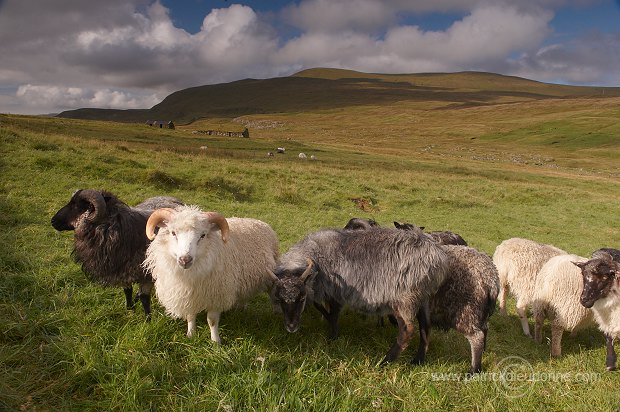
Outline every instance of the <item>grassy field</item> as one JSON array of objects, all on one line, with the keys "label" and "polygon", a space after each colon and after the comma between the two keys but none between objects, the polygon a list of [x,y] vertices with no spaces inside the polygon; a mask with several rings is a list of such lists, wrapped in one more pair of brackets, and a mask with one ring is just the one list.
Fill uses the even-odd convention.
[{"label": "grassy field", "polygon": [[[595,328],[564,338],[562,359],[549,359],[549,329],[542,346],[523,336],[512,305],[507,318],[494,313],[482,365],[487,374],[465,381],[470,345],[456,332],[434,331],[426,364],[418,367],[408,364],[414,351],[409,348],[395,364],[380,368],[376,366],[397,335],[392,326],[378,327],[374,318],[344,311],[339,339],[330,343],[318,312],[308,309],[298,334],[286,333],[280,315],[273,314],[267,296],[259,296],[245,309],[224,313],[221,324],[222,347],[211,344],[205,317],[199,319],[197,338],[186,339],[184,321],[169,319],[155,301],[153,321],[146,323],[141,309],[126,312],[121,290],[92,286],[71,258],[72,234],[55,232],[48,221],[77,188],[106,188],[131,205],[153,195],[167,194],[224,214],[259,218],[269,223],[278,234],[282,252],[307,233],[323,227],[341,227],[352,217],[370,217],[389,227],[394,220],[413,222],[433,230],[450,229],[462,235],[470,245],[491,255],[501,240],[519,236],[549,243],[585,257],[601,246],[620,246],[620,98],[565,98],[473,105],[411,100],[203,120],[168,131],[140,125],[37,117],[0,115],[0,410],[292,411],[297,410],[330,411],[477,410],[615,410],[620,404],[617,372],[604,372],[604,338]],[[247,125],[251,139],[209,137],[190,133],[202,129],[242,130]],[[267,157],[265,153],[286,146],[286,154]],[[298,152],[316,155],[315,161],[297,159]]]}]

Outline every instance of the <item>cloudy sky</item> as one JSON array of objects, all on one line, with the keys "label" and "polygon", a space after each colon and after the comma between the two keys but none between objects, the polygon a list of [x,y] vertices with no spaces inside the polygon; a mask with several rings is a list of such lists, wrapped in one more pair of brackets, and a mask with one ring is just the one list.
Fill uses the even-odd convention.
[{"label": "cloudy sky", "polygon": [[289,75],[305,68],[336,67],[368,72],[394,73],[443,72],[478,70],[519,76],[541,81],[582,85],[620,86],[620,0],[273,0],[269,1],[199,0],[0,0],[0,113],[44,114],[82,107],[119,108],[149,108],[174,91],[188,87],[250,78],[264,78]]}]

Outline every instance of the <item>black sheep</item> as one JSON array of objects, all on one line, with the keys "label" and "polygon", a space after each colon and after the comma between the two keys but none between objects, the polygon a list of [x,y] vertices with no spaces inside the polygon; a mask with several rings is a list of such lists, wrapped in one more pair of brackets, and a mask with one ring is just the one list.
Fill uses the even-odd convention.
[{"label": "black sheep", "polygon": [[146,315],[150,317],[150,295],[153,284],[152,277],[141,268],[149,242],[145,230],[147,221],[153,210],[163,207],[173,207],[184,204],[174,197],[151,197],[135,207],[129,207],[110,192],[88,189],[75,191],[69,202],[52,217],[51,224],[58,231],[74,230],[74,247],[72,255],[92,281],[104,286],[123,287],[126,299],[127,309],[134,308],[133,283],[139,283],[138,297],[141,302]]}]

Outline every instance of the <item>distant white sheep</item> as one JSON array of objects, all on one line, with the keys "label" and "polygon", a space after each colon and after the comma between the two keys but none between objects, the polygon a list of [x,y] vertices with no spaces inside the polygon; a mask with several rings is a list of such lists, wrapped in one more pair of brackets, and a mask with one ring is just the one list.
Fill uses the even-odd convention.
[{"label": "distant white sheep", "polygon": [[299,153],[298,157],[301,159],[306,159],[307,157],[308,156],[304,153],[303,152]]},{"label": "distant white sheep", "polygon": [[[196,315],[206,309],[212,340],[220,344],[218,328],[220,314],[266,290],[272,283],[270,272],[274,269],[278,255],[278,241],[275,233],[268,224],[258,220],[246,218],[225,218],[221,214],[213,212],[202,212],[197,206],[188,206],[175,209],[158,209],[152,214],[147,223],[146,233],[149,239],[154,239],[147,251],[144,265],[152,275],[158,300],[172,317],[187,319],[187,337],[193,336],[196,328]],[[160,227],[159,233],[155,234],[156,227]]]},{"label": "distant white sheep", "polygon": [[567,254],[567,252],[553,246],[536,242],[531,240],[519,238],[512,238],[502,242],[496,249],[493,256],[493,261],[498,271],[500,283],[499,304],[501,314],[506,316],[506,296],[509,291],[516,298],[516,309],[522,325],[523,332],[526,336],[531,336],[528,322],[527,311],[534,298],[536,277],[542,266],[551,258],[555,256]]},{"label": "distant white sheep", "polygon": [[583,285],[581,271],[574,263],[586,262],[588,259],[575,255],[565,255],[554,256],[546,262],[541,269],[536,280],[533,307],[535,322],[535,340],[540,343],[542,339],[542,327],[546,318],[551,319],[551,356],[556,357],[561,356],[561,343],[563,331],[576,331],[592,325],[594,321],[592,311],[581,305],[580,301]]}]

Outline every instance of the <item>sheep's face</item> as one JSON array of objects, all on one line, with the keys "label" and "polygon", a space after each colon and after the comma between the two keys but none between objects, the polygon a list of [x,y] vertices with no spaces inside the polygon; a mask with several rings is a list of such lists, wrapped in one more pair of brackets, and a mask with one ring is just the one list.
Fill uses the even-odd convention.
[{"label": "sheep's face", "polygon": [[170,249],[170,253],[176,260],[179,265],[184,269],[189,269],[195,263],[199,248],[205,243],[211,229],[212,224],[198,220],[192,224],[187,224],[190,222],[185,222],[181,225],[172,223],[168,228],[168,245]]},{"label": "sheep's face", "polygon": [[581,304],[587,308],[591,308],[597,300],[607,297],[616,282],[620,281],[620,264],[612,260],[610,255],[598,257],[585,262],[573,263],[581,269],[583,280],[583,290],[580,299]]},{"label": "sheep's face", "polygon": [[196,206],[180,206],[175,209],[169,208],[161,208],[153,211],[146,224],[146,237],[151,240],[155,239],[156,244],[175,260],[181,268],[188,269],[196,264],[197,259],[203,270],[210,271],[214,256],[213,252],[217,253],[220,242],[227,243],[230,228],[224,216],[216,212],[203,212]]},{"label": "sheep's face", "polygon": [[[72,196],[69,202],[59,210],[57,212],[51,219],[51,223],[54,228],[59,231],[65,231],[74,230],[80,227],[82,223],[93,218],[95,214],[96,205],[90,197],[85,198],[83,194],[87,192],[83,190],[77,190]],[[107,201],[107,198],[101,195],[101,202]],[[105,211],[100,211],[100,215],[104,215]],[[87,191],[92,193],[92,190]]]},{"label": "sheep's face", "polygon": [[215,225],[197,215],[195,219],[189,219],[178,216],[165,227],[167,241],[168,251],[175,259],[179,266],[184,269],[188,269],[205,253],[197,253],[202,249],[208,246],[210,238],[214,238],[213,234]]},{"label": "sheep's face", "polygon": [[302,314],[305,308],[308,295],[308,285],[309,281],[316,272],[313,262],[309,260],[307,267],[303,267],[292,270],[286,270],[280,269],[276,271],[277,277],[270,295],[273,305],[281,307],[284,317],[284,324],[287,331],[294,334],[299,328]]}]

